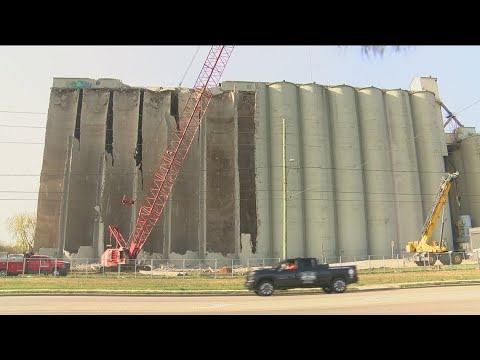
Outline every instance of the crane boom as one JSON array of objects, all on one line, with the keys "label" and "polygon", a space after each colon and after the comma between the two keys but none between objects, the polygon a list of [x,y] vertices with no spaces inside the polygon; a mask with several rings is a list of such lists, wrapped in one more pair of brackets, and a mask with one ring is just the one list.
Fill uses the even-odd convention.
[{"label": "crane boom", "polygon": [[[143,205],[140,207],[135,227],[129,237],[128,243],[124,238],[116,226],[109,225],[110,234],[116,239],[117,247],[128,250],[128,258],[135,259],[141,250],[162,213],[185,158],[197,132],[213,94],[212,90],[219,85],[219,81],[233,50],[234,46],[212,46],[206,59],[177,124],[177,128],[173,131],[169,145],[160,162],[158,170],[154,173],[152,183],[147,192]],[[119,261],[119,256],[109,256],[109,260]],[[107,264],[106,258],[102,257],[102,263]]]},{"label": "crane boom", "polygon": [[447,200],[449,191],[452,185],[452,181],[457,177],[459,173],[455,172],[456,173],[447,173],[445,177],[443,178],[435,199],[434,204],[426,220],[422,229],[422,235],[420,243],[425,244],[429,244],[429,242],[436,224],[445,205]]},{"label": "crane boom", "polygon": [[410,242],[406,245],[406,252],[444,252],[448,251],[448,248],[436,242],[429,243],[437,222],[446,203],[449,191],[452,185],[452,181],[460,174],[456,172],[454,173],[448,173],[443,177],[435,198],[434,203],[426,220],[423,226],[420,241]]}]

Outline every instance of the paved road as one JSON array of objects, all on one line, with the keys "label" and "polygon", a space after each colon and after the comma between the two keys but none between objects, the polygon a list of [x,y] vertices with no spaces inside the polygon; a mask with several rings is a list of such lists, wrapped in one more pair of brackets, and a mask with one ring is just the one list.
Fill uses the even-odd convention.
[{"label": "paved road", "polygon": [[425,314],[457,314],[480,315],[480,284],[469,286],[457,286],[401,289],[347,292],[342,294],[284,295],[278,292],[273,297],[245,296],[151,297],[103,296],[0,296],[0,314],[139,314],[304,314],[357,315],[376,314],[380,315]]}]

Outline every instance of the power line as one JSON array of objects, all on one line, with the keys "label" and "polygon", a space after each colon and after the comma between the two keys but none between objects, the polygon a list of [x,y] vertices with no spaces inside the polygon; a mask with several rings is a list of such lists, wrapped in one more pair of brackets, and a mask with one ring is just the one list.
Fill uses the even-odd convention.
[{"label": "power line", "polygon": [[[432,196],[437,193],[413,193],[391,192],[384,192],[362,191],[349,191],[327,190],[315,190],[311,189],[303,192],[314,193],[320,193],[343,194],[353,194],[376,195],[388,195],[411,196]],[[66,193],[62,191],[24,191],[2,190],[0,193],[13,194],[43,194],[62,195]],[[255,192],[278,192],[283,191],[283,189],[256,189]],[[293,197],[298,190],[292,189],[288,190],[288,197]],[[480,194],[462,194],[462,197],[466,196],[473,197],[480,196]],[[212,190],[198,190],[197,193],[212,193]],[[239,193],[251,192],[248,190],[239,190]]]},{"label": "power line", "polygon": [[[422,203],[422,199],[410,200],[384,200],[352,199],[328,199],[308,198],[304,198],[301,200],[308,201],[338,202],[353,202],[357,203],[361,202],[366,203],[414,203],[418,204]],[[36,201],[59,202],[63,200],[59,199],[46,199],[44,198],[40,199],[32,198],[28,199],[22,198],[0,198],[0,201]],[[200,198],[191,198],[187,199],[170,199],[166,202],[173,202],[177,203],[197,201],[211,200],[212,199]],[[258,198],[257,196],[256,201],[278,200],[282,200],[284,197],[274,197]],[[233,198],[228,200],[237,201],[245,201],[253,199],[251,198]],[[68,203],[73,202],[85,202],[84,198],[80,199],[68,199]],[[217,209],[211,206],[210,205],[209,209]],[[299,199],[289,200],[290,201],[295,201]],[[474,203],[480,203],[478,202],[471,202]]]},{"label": "power line", "polygon": [[196,51],[189,64],[183,76],[180,81],[178,86],[181,87],[184,80],[196,57],[199,51],[201,46],[198,46]]},{"label": "power line", "polygon": [[41,128],[45,129],[47,127],[43,126],[35,126],[19,125],[4,125],[0,124],[0,127],[17,128]]},{"label": "power line", "polygon": [[[445,174],[445,171],[428,171],[406,170],[375,169],[344,168],[313,166],[306,166],[302,167],[296,167],[291,170],[317,169],[326,170],[344,171],[367,172],[386,172],[394,174],[398,173],[403,174],[407,173],[418,174]],[[250,171],[264,169],[282,168],[282,165],[273,165],[271,166],[266,166],[250,167],[234,169],[222,169],[222,172],[218,172],[221,175],[227,174],[231,175],[235,174],[237,170],[242,171]],[[64,172],[60,172],[56,173],[26,174],[0,174],[0,176],[10,177],[11,176],[18,177],[60,176],[64,176]],[[182,170],[182,173],[198,173],[208,171],[216,174],[217,172],[213,167],[208,169],[200,169],[190,170],[186,169]],[[78,176],[98,176],[103,174],[96,172],[71,172],[71,175]],[[138,172],[124,172],[120,173],[112,171],[108,174],[118,177],[123,176],[138,175]],[[461,174],[479,174],[480,171],[465,171]],[[143,172],[149,174],[153,174],[155,171],[144,170]],[[119,168],[111,168],[115,170]]]},{"label": "power line", "polygon": [[43,112],[36,112],[18,111],[0,110],[0,113],[4,113],[19,114],[35,114],[46,115],[49,113]]},{"label": "power line", "polygon": [[0,144],[14,144],[31,145],[43,145],[46,143],[42,142],[23,142],[17,141],[11,142],[5,141],[1,141]]},{"label": "power line", "polygon": [[461,110],[455,113],[457,114],[457,115],[462,112],[466,110],[471,107],[480,102],[480,99],[476,101],[470,105]]}]

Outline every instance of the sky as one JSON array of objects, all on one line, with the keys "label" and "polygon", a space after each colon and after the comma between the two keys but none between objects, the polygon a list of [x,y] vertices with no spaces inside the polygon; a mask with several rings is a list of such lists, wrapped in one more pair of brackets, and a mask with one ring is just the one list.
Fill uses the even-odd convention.
[{"label": "sky", "polygon": [[[0,243],[11,243],[13,239],[6,229],[6,220],[20,213],[36,211],[45,137],[45,130],[51,85],[54,77],[93,78],[115,78],[130,86],[193,86],[209,50],[208,46],[0,46],[0,144],[1,158],[0,179]],[[246,81],[263,82],[288,81],[299,84],[315,82],[322,85],[332,85],[345,84],[357,87],[373,86],[384,89],[409,89],[413,78],[419,76],[431,76],[437,78],[440,98],[463,125],[480,129],[480,73],[477,68],[480,63],[480,46],[408,46],[399,51],[387,50],[382,56],[364,55],[360,46],[236,46],[220,81]]]}]

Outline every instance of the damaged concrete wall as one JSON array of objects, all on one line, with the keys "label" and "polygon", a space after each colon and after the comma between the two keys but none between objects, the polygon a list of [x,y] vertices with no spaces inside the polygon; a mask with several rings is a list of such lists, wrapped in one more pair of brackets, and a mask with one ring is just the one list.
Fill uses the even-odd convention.
[{"label": "damaged concrete wall", "polygon": [[[166,258],[239,257],[279,257],[282,253],[283,223],[282,118],[286,120],[288,165],[287,214],[288,256],[347,257],[373,255],[382,256],[391,254],[391,241],[400,252],[407,241],[418,240],[425,214],[444,172],[445,140],[441,135],[442,113],[429,92],[414,93],[402,90],[359,89],[348,86],[323,86],[315,84],[226,82],[221,85],[222,92],[212,98],[203,123],[193,142],[163,213],[143,249]],[[100,184],[104,183],[102,204],[105,244],[108,240],[108,228],[124,207],[120,202],[123,194],[136,199],[135,205],[127,210],[118,224],[123,235],[128,238],[153,177],[189,96],[188,89],[151,90],[131,89],[83,89],[82,113],[73,152],[67,227],[67,250],[74,252],[81,246],[94,245],[95,221],[94,206],[98,203]],[[61,185],[67,154],[66,144],[75,124],[77,90],[62,93],[52,90],[43,174],[47,174],[54,158],[55,173],[60,174],[54,185],[43,175],[41,186],[49,188]],[[55,241],[45,239],[58,225],[58,210],[47,206],[44,198],[39,204],[38,242],[44,247],[55,245]],[[452,225],[447,224],[444,230],[451,239]],[[67,126],[58,124],[65,118],[69,118]],[[55,104],[63,96],[64,107]]]},{"label": "damaged concrete wall", "polygon": [[257,211],[257,192],[255,179],[256,175],[255,152],[255,92],[239,92],[237,105],[238,127],[237,158],[238,166],[239,188],[239,229],[241,238],[240,247],[240,253],[245,249],[250,253],[255,254],[257,251],[257,230],[258,226]]},{"label": "damaged concrete wall", "polygon": [[235,199],[237,192],[234,186],[236,173],[235,160],[234,138],[236,135],[234,131],[234,110],[232,92],[227,92],[213,98],[207,111],[207,115],[204,124],[206,128],[206,162],[207,166],[206,203],[206,253],[219,253],[225,256],[231,254],[235,255],[235,243],[240,234],[235,234]]},{"label": "damaged concrete wall", "polygon": [[[198,237],[199,217],[199,196],[206,196],[199,192],[199,184],[198,180],[202,171],[201,166],[199,148],[200,148],[199,137],[198,131],[191,145],[189,151],[184,161],[171,195],[171,214],[170,221],[171,231],[170,252],[179,255],[185,255],[187,251],[195,252],[198,257],[199,247]],[[189,92],[185,90],[179,93],[178,107],[180,116],[184,113],[185,106],[190,96]],[[205,126],[205,118],[203,123]],[[185,118],[182,120],[189,120]]]},{"label": "damaged concrete wall", "polygon": [[[171,91],[166,91],[158,92],[145,90],[143,102],[142,127],[138,130],[141,135],[142,142],[141,151],[141,172],[138,167],[136,171],[135,193],[134,197],[136,200],[132,221],[132,231],[141,206],[144,203],[146,191],[152,184],[154,174],[158,169],[162,157],[166,150],[170,136],[171,131],[175,128],[175,118],[170,115],[171,105]],[[166,205],[163,216],[158,221],[156,225],[151,232],[149,240],[145,244],[144,251],[150,253],[163,253],[164,246],[164,242],[170,240],[166,233],[168,228],[165,224],[165,216],[168,216],[171,209],[171,200]]]},{"label": "damaged concrete wall", "polygon": [[97,204],[97,188],[100,177],[98,165],[101,157],[105,152],[107,148],[112,146],[112,141],[107,139],[107,123],[111,120],[113,108],[113,92],[106,90],[100,90],[84,89],[79,138],[76,138],[73,145],[69,200],[67,205],[68,209],[68,216],[66,226],[65,250],[71,253],[77,252],[80,246],[88,246],[93,244],[95,213],[94,208]]},{"label": "damaged concrete wall", "polygon": [[[112,145],[107,147],[105,152],[101,153],[99,161],[104,161],[104,179],[97,180],[104,183],[103,195],[98,195],[98,202],[101,206],[103,221],[107,225],[104,229],[104,244],[109,243],[109,232],[108,225],[116,225],[123,236],[127,240],[132,228],[131,222],[133,206],[122,205],[122,196],[133,199],[133,186],[136,174],[135,151],[137,144],[137,134],[139,117],[140,89],[127,89],[122,91],[114,91],[111,100],[111,124],[109,119],[106,130],[107,137],[106,142]],[[97,243],[92,245],[97,248]]]},{"label": "damaged concrete wall", "polygon": [[48,112],[43,159],[40,181],[37,211],[37,223],[35,237],[35,251],[42,247],[57,247],[60,240],[59,227],[61,202],[64,190],[63,186],[65,173],[65,167],[68,155],[68,138],[74,134],[80,89],[64,89],[52,88],[50,96],[49,112]]}]

